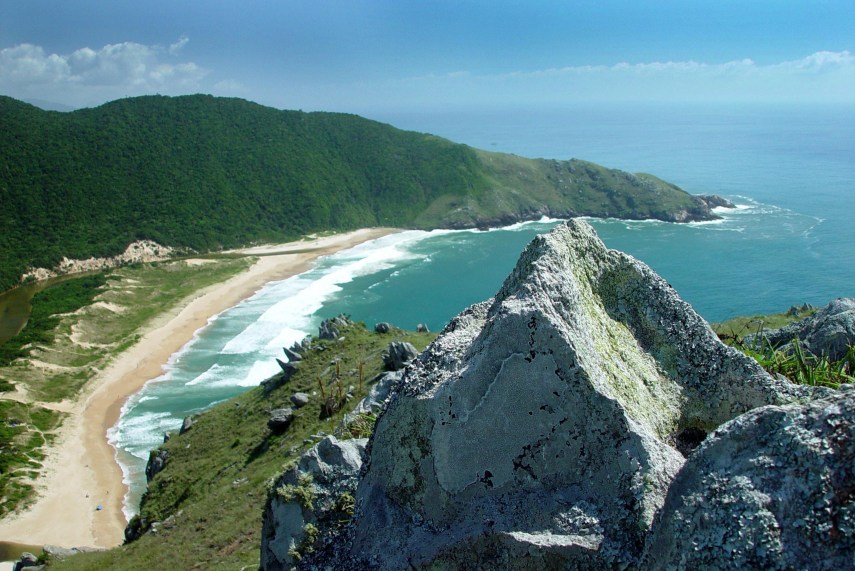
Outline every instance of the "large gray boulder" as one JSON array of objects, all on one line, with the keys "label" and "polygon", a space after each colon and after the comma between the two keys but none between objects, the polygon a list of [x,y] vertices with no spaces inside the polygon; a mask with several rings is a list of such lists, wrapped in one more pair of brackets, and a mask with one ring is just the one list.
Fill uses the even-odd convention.
[{"label": "large gray boulder", "polygon": [[287,471],[272,485],[263,516],[261,555],[261,568],[271,570],[290,569],[314,549],[314,544],[322,540],[319,536],[319,528],[330,532],[343,520],[347,520],[352,514],[357,477],[363,461],[367,439],[339,440],[332,436],[327,436],[303,455],[296,466]]},{"label": "large gray boulder", "polygon": [[410,343],[397,341],[389,344],[386,351],[383,355],[384,366],[389,371],[397,371],[403,369],[407,364],[418,356],[418,350]]},{"label": "large gray boulder", "polygon": [[855,569],[855,390],[850,389],[837,396],[800,406],[768,406],[742,415],[714,432],[688,460],[671,486],[666,502],[649,539],[642,568],[646,571],[688,569],[752,569],[775,570],[800,569],[822,570]]},{"label": "large gray boulder", "polygon": [[654,271],[626,254],[607,249],[586,222],[573,220],[532,241],[494,299],[472,307],[455,318],[425,352],[411,363],[374,430],[368,465],[358,487],[356,517],[338,541],[326,543],[311,560],[341,569],[467,568],[621,568],[637,564],[650,525],[684,459],[675,446],[688,434],[695,443],[723,423],[758,406],[802,401],[826,392],[791,385],[771,377],[752,360],[722,344],[704,321]]},{"label": "large gray boulder", "polygon": [[855,298],[840,298],[834,300],[811,316],[779,329],[763,331],[760,335],[754,334],[746,337],[745,341],[749,346],[760,343],[764,338],[774,347],[785,347],[792,342],[794,338],[798,338],[803,348],[818,356],[827,356],[832,360],[838,360],[844,357],[849,347],[855,344]]}]

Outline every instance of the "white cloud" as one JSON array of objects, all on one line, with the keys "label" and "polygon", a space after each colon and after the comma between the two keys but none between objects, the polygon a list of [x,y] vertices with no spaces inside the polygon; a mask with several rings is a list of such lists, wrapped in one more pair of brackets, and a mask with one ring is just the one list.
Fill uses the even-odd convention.
[{"label": "white cloud", "polygon": [[183,37],[167,48],[130,42],[106,45],[98,49],[83,47],[69,54],[49,54],[40,46],[24,44],[0,50],[0,90],[14,97],[52,99],[75,106],[99,103],[117,97],[155,93],[179,93],[199,88],[201,81],[209,71],[189,61],[175,61],[178,54],[189,40]]},{"label": "white cloud", "polygon": [[669,60],[632,63],[625,61],[609,65],[586,65],[515,71],[479,75],[476,71],[426,75],[389,82],[362,96],[363,105],[369,106],[371,97],[381,97],[385,100],[416,101],[427,105],[482,104],[558,104],[576,101],[668,101],[776,102],[823,101],[855,102],[855,57],[848,51],[835,52],[821,51],[796,60],[761,64],[749,58],[720,62],[707,62],[692,60]]},{"label": "white cloud", "polygon": [[169,53],[173,55],[177,55],[184,47],[189,41],[189,37],[183,36],[178,41],[174,43],[169,46]]}]

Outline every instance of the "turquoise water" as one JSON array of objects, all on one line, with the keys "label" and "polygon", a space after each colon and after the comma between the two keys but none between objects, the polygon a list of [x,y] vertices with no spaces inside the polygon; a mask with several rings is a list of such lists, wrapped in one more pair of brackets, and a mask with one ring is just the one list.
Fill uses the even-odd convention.
[{"label": "turquoise water", "polygon": [[[583,108],[562,112],[462,112],[442,114],[378,117],[399,127],[434,133],[481,148],[547,158],[582,158],[634,172],[652,172],[693,193],[717,193],[732,199],[740,208],[722,212],[722,221],[687,225],[609,220],[591,220],[606,245],[635,255],[655,269],[708,320],[717,321],[744,314],[780,311],[795,303],[823,304],[837,296],[855,296],[855,225],[850,221],[855,207],[855,108],[673,108],[653,107]],[[524,247],[538,233],[547,231],[557,222],[545,220],[487,232],[469,231],[401,232],[321,260],[311,272],[266,287],[256,295],[212,320],[167,366],[163,375],[127,402],[118,425],[109,433],[132,490],[125,511],[133,514],[144,486],[143,470],[149,450],[160,443],[164,432],[177,429],[184,417],[246,390],[278,370],[274,357],[282,357],[281,348],[314,331],[321,319],[343,312],[370,325],[382,320],[410,328],[421,322],[436,331],[465,306],[493,295]]]}]

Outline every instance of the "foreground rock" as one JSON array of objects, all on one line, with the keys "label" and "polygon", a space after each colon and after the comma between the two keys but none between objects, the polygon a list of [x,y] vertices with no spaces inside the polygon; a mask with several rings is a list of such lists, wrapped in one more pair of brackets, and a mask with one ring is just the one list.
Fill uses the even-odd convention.
[{"label": "foreground rock", "polygon": [[[831,302],[812,316],[779,329],[762,332],[762,336],[774,347],[784,347],[797,338],[805,349],[818,356],[826,356],[835,361],[842,359],[847,353],[849,346],[855,345],[855,298],[840,298]],[[746,336],[745,342],[750,346],[761,342],[757,335]]]},{"label": "foreground rock", "polygon": [[326,565],[339,569],[468,568],[626,568],[638,564],[648,530],[685,458],[677,449],[689,450],[720,425],[756,407],[805,401],[829,391],[794,386],[768,376],[754,361],[722,344],[703,320],[658,275],[628,255],[606,249],[587,223],[574,220],[532,241],[494,300],[473,306],[455,318],[428,349],[409,366],[374,430],[368,462],[357,491],[357,510],[351,525],[343,529],[321,528],[318,541],[300,565]]},{"label": "foreground rock", "polygon": [[313,544],[318,540],[319,527],[329,530],[336,527],[342,519],[347,520],[352,514],[357,477],[363,461],[367,439],[356,439],[341,441],[332,436],[328,436],[302,456],[297,466],[283,474],[274,484],[268,499],[263,518],[261,565],[263,569],[290,569],[314,549]]},{"label": "foreground rock", "polygon": [[649,540],[643,568],[649,570],[684,569],[855,569],[855,390],[847,390],[842,395],[801,406],[775,406],[758,409],[741,416],[718,430],[692,455],[671,486],[659,523]]}]

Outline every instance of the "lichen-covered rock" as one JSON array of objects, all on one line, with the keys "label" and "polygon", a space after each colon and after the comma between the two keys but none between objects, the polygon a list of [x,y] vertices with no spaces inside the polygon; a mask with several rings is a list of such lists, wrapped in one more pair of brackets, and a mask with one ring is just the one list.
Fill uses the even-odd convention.
[{"label": "lichen-covered rock", "polygon": [[383,355],[384,365],[387,370],[392,371],[397,371],[403,369],[407,364],[418,356],[418,352],[414,346],[408,342],[401,342],[400,341],[390,343],[386,351]]},{"label": "lichen-covered rock", "polygon": [[745,337],[745,341],[749,346],[760,343],[762,338],[775,347],[783,347],[792,342],[794,338],[798,338],[803,348],[818,356],[826,356],[835,361],[843,358],[851,345],[855,345],[855,298],[839,298],[831,302],[815,314],[800,321],[776,330],[763,331],[760,335],[754,334]]},{"label": "lichen-covered rock", "polygon": [[346,536],[314,559],[338,568],[477,568],[486,561],[499,568],[619,568],[636,564],[655,513],[662,505],[669,485],[684,461],[674,445],[686,431],[702,435],[754,407],[800,401],[825,392],[788,384],[770,377],[753,361],[721,343],[705,322],[653,271],[628,255],[606,249],[589,225],[576,219],[531,242],[494,300],[473,306],[454,319],[419,358],[411,363],[373,434],[368,466],[358,488],[356,517]]},{"label": "lichen-covered rock", "polygon": [[781,570],[791,569],[832,570],[855,568],[855,401],[855,390],[850,390],[806,405],[772,406],[757,409],[739,417],[714,432],[688,460],[671,486],[666,502],[649,539],[642,568],[649,571],[687,569],[748,569]]},{"label": "lichen-covered rock", "polygon": [[363,462],[367,439],[338,440],[329,435],[304,454],[295,467],[285,472],[273,485],[264,510],[261,552],[261,568],[270,570],[289,569],[314,550],[315,544],[324,540],[319,529],[331,534],[342,520],[347,520],[352,514],[357,477]]}]

